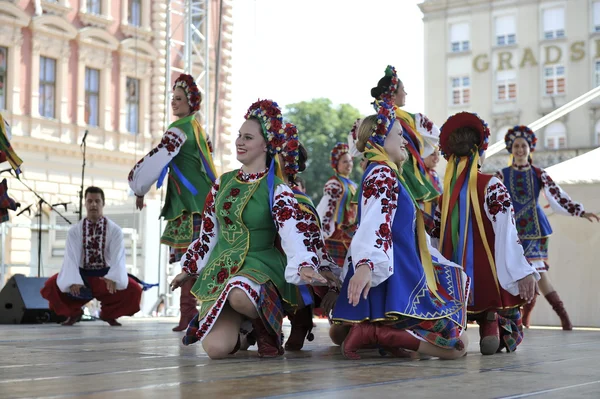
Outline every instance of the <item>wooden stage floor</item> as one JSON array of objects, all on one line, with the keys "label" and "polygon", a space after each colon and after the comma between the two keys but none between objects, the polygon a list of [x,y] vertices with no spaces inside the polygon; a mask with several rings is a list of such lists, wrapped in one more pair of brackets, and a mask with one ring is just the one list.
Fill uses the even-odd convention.
[{"label": "wooden stage floor", "polygon": [[389,359],[380,357],[375,351],[365,353],[361,361],[346,361],[328,339],[326,322],[317,322],[316,340],[306,346],[305,350],[276,359],[258,359],[256,349],[218,361],[209,360],[198,344],[184,348],[180,343],[181,333],[170,332],[176,319],[144,319],[122,318],[123,327],[111,327],[100,321],[80,323],[72,327],[53,325],[0,325],[0,398],[158,398],[162,399],[191,398],[345,398],[476,398],[600,398],[600,330],[564,332],[556,329],[531,329],[516,353],[482,357],[478,350],[477,328],[469,328],[470,345],[468,356],[457,361]]}]

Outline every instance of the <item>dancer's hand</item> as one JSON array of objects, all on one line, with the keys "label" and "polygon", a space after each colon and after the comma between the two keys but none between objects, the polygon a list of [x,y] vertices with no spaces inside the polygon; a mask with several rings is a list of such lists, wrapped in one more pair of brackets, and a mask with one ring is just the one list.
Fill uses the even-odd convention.
[{"label": "dancer's hand", "polygon": [[348,293],[349,303],[355,306],[359,303],[361,294],[365,300],[371,287],[371,270],[367,264],[360,264],[356,266],[354,276],[350,279],[348,287]]},{"label": "dancer's hand", "polygon": [[104,280],[106,284],[107,290],[108,290],[110,294],[112,294],[116,293],[116,282],[102,277],[102,280]]},{"label": "dancer's hand", "polygon": [[301,267],[299,273],[302,280],[308,284],[313,284],[317,282],[324,283],[322,284],[327,284],[327,282],[326,278],[322,276],[311,267]]},{"label": "dancer's hand", "polygon": [[328,270],[324,270],[319,273],[327,280],[327,285],[331,288],[335,288],[340,289],[341,287],[341,282],[339,278],[337,278],[333,272]]},{"label": "dancer's hand", "polygon": [[84,285],[74,284],[69,287],[70,294],[74,296],[79,296],[80,292],[80,289],[84,287],[82,286]]},{"label": "dancer's hand", "polygon": [[534,278],[533,274],[531,274],[518,281],[519,296],[525,300],[529,303],[533,300],[536,294],[537,288],[537,283]]},{"label": "dancer's hand", "polygon": [[186,272],[182,272],[179,274],[171,281],[170,286],[171,290],[174,290],[180,287],[187,280],[189,276]]},{"label": "dancer's hand", "polygon": [[334,307],[339,295],[336,291],[328,291],[326,295],[322,298],[320,306],[326,316],[329,316],[330,313]]},{"label": "dancer's hand", "polygon": [[595,219],[595,221],[600,221],[600,218],[594,213],[589,213],[585,212],[581,217],[582,217],[593,223]]},{"label": "dancer's hand", "polygon": [[141,210],[143,209],[144,205],[144,196],[136,196],[136,209]]}]

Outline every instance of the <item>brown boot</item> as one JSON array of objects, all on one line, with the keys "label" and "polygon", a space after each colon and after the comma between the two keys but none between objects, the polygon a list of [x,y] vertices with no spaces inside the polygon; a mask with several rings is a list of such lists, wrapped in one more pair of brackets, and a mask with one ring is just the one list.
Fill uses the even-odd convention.
[{"label": "brown boot", "polygon": [[278,342],[276,335],[271,335],[261,319],[257,318],[252,321],[253,331],[256,337],[258,346],[258,354],[260,358],[264,357],[269,358],[276,357],[280,356],[284,354],[284,350],[282,346]]},{"label": "brown boot", "polygon": [[527,328],[531,327],[530,326],[530,323],[531,313],[534,307],[535,307],[537,295],[535,295],[533,299],[530,303],[523,305],[522,320],[523,325]]},{"label": "brown boot", "polygon": [[174,331],[182,331],[186,330],[189,324],[194,317],[198,312],[196,306],[197,302],[195,297],[191,294],[191,290],[196,280],[195,278],[188,278],[180,288],[181,292],[180,297],[180,320],[178,325],[171,330]]},{"label": "brown boot", "polygon": [[81,312],[81,313],[75,316],[69,316],[65,321],[61,323],[64,326],[71,326],[80,321],[83,315],[83,312]]},{"label": "brown boot", "polygon": [[559,317],[561,321],[562,329],[568,331],[572,330],[573,327],[570,320],[567,312],[564,307],[563,303],[560,298],[557,292],[553,291],[545,296],[547,300]]},{"label": "brown boot", "polygon": [[496,311],[491,311],[484,314],[484,318],[480,323],[480,352],[484,355],[493,355],[500,349],[500,338],[498,321]]},{"label": "brown boot", "polygon": [[311,333],[313,326],[313,315],[311,307],[306,307],[299,310],[294,315],[288,315],[291,325],[291,330],[290,335],[285,345],[285,350],[294,351],[298,351],[302,349],[305,338],[309,341],[313,341],[315,336]]},{"label": "brown boot", "polygon": [[377,344],[377,339],[376,326],[374,323],[366,322],[361,322],[363,323],[354,324],[343,342],[341,346],[341,350],[344,357],[351,360],[357,360],[361,358],[356,352],[357,350],[369,347],[372,347]]}]

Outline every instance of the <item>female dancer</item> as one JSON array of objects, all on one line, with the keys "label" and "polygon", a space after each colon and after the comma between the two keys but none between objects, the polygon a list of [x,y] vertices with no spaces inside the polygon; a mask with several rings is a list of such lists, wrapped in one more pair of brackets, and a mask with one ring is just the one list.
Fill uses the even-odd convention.
[{"label": "female dancer", "polygon": [[337,265],[341,267],[345,261],[346,253],[356,229],[356,205],[351,202],[356,192],[356,184],[349,177],[352,171],[353,164],[348,145],[340,142],[335,145],[331,152],[331,165],[335,173],[325,184],[323,197],[316,208],[321,220],[327,251]]},{"label": "female dancer", "polygon": [[[534,266],[541,276],[539,283],[540,290],[560,318],[563,330],[572,330],[572,324],[561,300],[553,286],[547,273],[548,267],[548,237],[553,232],[548,221],[538,202],[539,195],[542,188],[552,209],[559,214],[586,218],[591,222],[600,219],[594,214],[585,212],[582,204],[572,201],[568,195],[557,185],[543,169],[533,166],[530,154],[535,150],[537,139],[533,131],[525,126],[516,126],[507,132],[505,136],[506,149],[512,156],[513,160],[512,165],[497,172],[496,177],[503,181],[511,196],[515,210],[517,230],[527,258]],[[536,297],[531,301],[523,306],[523,324],[529,328],[531,312],[536,302]]]},{"label": "female dancer", "polygon": [[[129,175],[129,184],[136,197],[136,207],[142,211],[144,204],[144,197],[155,182],[160,188],[168,170],[168,179],[165,203],[160,216],[168,221],[160,242],[170,247],[169,263],[179,262],[190,243],[199,237],[201,215],[206,197],[216,177],[208,140],[200,125],[194,116],[201,104],[201,95],[196,84],[191,76],[183,74],[175,81],[171,103],[173,114],[178,118],[169,127],[163,136],[161,142],[134,166]],[[195,298],[190,292],[195,280],[190,278],[181,288],[180,303],[180,322],[172,331],[183,331],[197,312]]]},{"label": "female dancer", "polygon": [[483,355],[492,355],[505,348],[512,353],[522,341],[523,335],[519,307],[533,299],[537,288],[538,274],[525,258],[515,229],[511,199],[503,184],[495,177],[477,172],[489,140],[489,131],[486,124],[476,114],[461,112],[449,118],[441,128],[440,145],[442,153],[448,160],[444,183],[444,193],[439,202],[436,225],[442,229],[431,232],[433,236],[440,238],[440,249],[445,257],[461,265],[471,280],[471,293],[468,306],[469,318],[478,322],[480,326],[480,350]]},{"label": "female dancer", "polygon": [[451,263],[433,262],[427,247],[422,214],[401,178],[401,164],[407,157],[401,126],[390,105],[382,103],[377,114],[365,118],[359,128],[357,147],[370,160],[363,178],[359,207],[360,224],[350,247],[347,267],[343,269],[346,274],[340,295],[333,312],[333,320],[338,323],[347,323],[352,326],[342,345],[342,352],[348,359],[358,359],[357,350],[378,345],[386,349],[404,349],[453,360],[466,354],[467,337],[462,335],[466,322],[467,278],[459,266]]},{"label": "female dancer", "polygon": [[[181,261],[183,272],[172,281],[172,288],[177,288],[191,276],[199,276],[191,291],[201,302],[200,312],[191,322],[183,341],[187,345],[200,340],[209,358],[218,359],[236,352],[240,344],[240,329],[244,320],[250,320],[256,336],[259,357],[275,357],[284,354],[280,339],[284,305],[292,312],[297,304],[296,289],[285,280],[298,284],[319,282],[326,283],[326,279],[317,273],[318,259],[303,243],[303,233],[298,230],[296,223],[298,204],[291,190],[276,174],[278,168],[277,155],[285,143],[281,111],[275,102],[263,100],[250,105],[236,141],[237,158],[243,165],[241,169],[226,173],[214,185],[206,200],[200,238],[193,242]],[[287,258],[276,246],[277,235]]]}]

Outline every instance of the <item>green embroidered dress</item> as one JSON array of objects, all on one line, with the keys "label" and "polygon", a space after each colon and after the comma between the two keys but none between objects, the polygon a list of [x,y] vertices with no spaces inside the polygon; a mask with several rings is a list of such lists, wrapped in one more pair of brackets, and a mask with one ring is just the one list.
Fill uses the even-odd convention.
[{"label": "green embroidered dress", "polygon": [[[318,267],[318,258],[306,248],[296,218],[298,205],[291,190],[279,178],[275,179],[272,208],[269,204],[269,189],[266,172],[247,175],[240,170],[224,174],[208,196],[199,239],[192,244],[181,260],[183,270],[189,274],[198,274],[198,279],[191,290],[200,302],[197,337],[200,341],[208,334],[224,305],[231,289],[239,288],[245,291],[250,299],[258,306],[262,285],[269,283],[275,288],[283,304],[293,307],[297,304],[297,288],[286,281],[301,284],[298,272],[301,266]],[[281,239],[282,248],[288,255],[288,259],[276,245],[278,234]],[[264,314],[265,309],[257,309]]]}]

